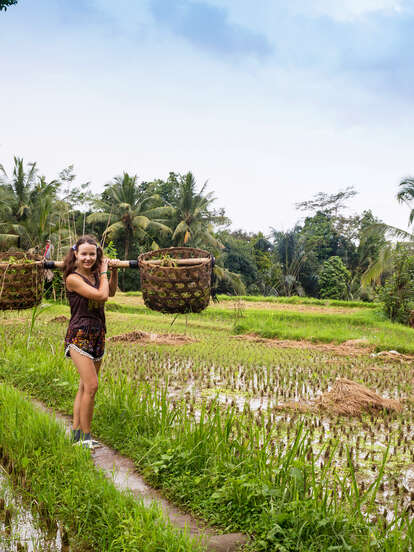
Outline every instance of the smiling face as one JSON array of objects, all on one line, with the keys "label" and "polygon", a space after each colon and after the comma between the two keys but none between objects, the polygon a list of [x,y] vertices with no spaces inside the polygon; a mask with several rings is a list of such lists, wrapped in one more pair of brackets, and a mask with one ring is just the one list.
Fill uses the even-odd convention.
[{"label": "smiling face", "polygon": [[78,250],[74,252],[76,257],[78,267],[86,271],[90,271],[96,262],[97,258],[97,248],[95,245],[88,243],[83,243],[78,246]]}]

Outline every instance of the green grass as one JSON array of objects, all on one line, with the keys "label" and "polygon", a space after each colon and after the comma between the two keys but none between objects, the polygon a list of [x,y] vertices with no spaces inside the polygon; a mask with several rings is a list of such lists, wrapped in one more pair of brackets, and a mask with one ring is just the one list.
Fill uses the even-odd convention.
[{"label": "green grass", "polygon": [[376,350],[396,350],[400,352],[414,354],[414,329],[386,320],[380,311],[366,310],[349,314],[325,313],[274,311],[246,311],[241,319],[235,323],[234,330],[237,334],[252,333],[268,338],[290,339],[329,343],[342,343],[349,340],[362,339],[368,344],[374,346]]},{"label": "green grass", "polygon": [[311,305],[333,307],[337,307],[377,309],[379,305],[378,303],[373,303],[358,301],[320,299],[309,297],[291,296],[287,297],[283,296],[241,296],[219,295],[218,296],[219,301],[234,301],[239,299],[248,302],[262,302],[286,304],[301,305]]},{"label": "green grass", "polygon": [[[410,429],[414,412],[413,403],[406,401],[401,415],[384,418],[367,415],[351,422],[322,416],[290,416],[264,407],[260,412],[238,411],[229,404],[219,406],[214,399],[217,391],[232,397],[276,398],[277,403],[295,399],[296,393],[305,398],[327,390],[338,377],[346,377],[372,388],[382,395],[403,398],[412,395],[410,364],[386,364],[367,355],[344,357],[317,350],[279,349],[233,339],[229,334],[234,320],[229,309],[214,308],[188,318],[188,329],[183,316],[177,319],[173,331],[186,332],[199,340],[183,347],[108,343],[107,355],[103,366],[93,425],[95,434],[132,458],[146,478],[174,500],[201,517],[230,531],[243,531],[254,535],[252,550],[315,552],[329,550],[376,551],[408,551],[413,542],[413,526],[401,513],[400,525],[368,524],[361,511],[371,502],[374,490],[368,486],[376,479],[383,456],[383,443],[391,443],[389,459],[384,469],[386,482],[391,488],[414,459]],[[0,325],[0,378],[70,414],[79,378],[71,363],[62,359],[62,342],[66,326],[47,322],[58,314],[68,314],[67,307],[55,305],[36,322],[30,347],[26,352],[26,336],[31,317],[26,314],[26,324],[13,324],[12,315],[4,318],[9,324]],[[394,330],[401,334],[401,345],[406,346],[412,340],[413,330],[386,322],[380,313],[369,309],[337,314],[327,308],[325,312],[307,312],[248,310],[240,321],[258,325],[269,320],[280,320],[282,328],[311,329],[337,342],[339,332],[375,332],[380,328],[384,335]],[[160,333],[170,331],[171,317],[145,310],[126,312],[121,310],[107,312],[109,336],[138,329]],[[402,512],[403,494],[384,498],[387,507]],[[346,444],[357,453],[355,469],[346,465]],[[194,384],[193,392],[184,393],[189,382]],[[325,460],[322,468],[317,464],[320,456]],[[364,489],[359,481],[368,481]],[[200,421],[195,412],[203,413]]]},{"label": "green grass", "polygon": [[[354,312],[338,313],[330,311],[329,306],[350,306],[350,302],[330,301],[324,312],[302,311],[284,311],[264,309],[245,309],[240,313],[215,305],[198,314],[180,315],[174,327],[182,327],[187,319],[190,325],[196,323],[208,329],[210,323],[218,326],[226,333],[232,329],[235,334],[253,333],[266,338],[301,340],[325,343],[342,343],[349,340],[359,339],[374,347],[376,351],[389,350],[396,350],[401,353],[414,354],[414,329],[398,323],[394,323],[386,319],[379,307],[378,303],[353,302]],[[159,319],[166,327],[172,322],[173,316],[151,311],[142,305],[125,305],[114,302],[107,305],[108,312],[142,315],[143,319],[150,316],[156,324]],[[266,298],[282,303],[318,305],[325,304],[322,300],[307,298],[289,297],[291,298]],[[259,301],[260,297],[252,297],[252,302]]]},{"label": "green grass", "polygon": [[[359,308],[378,308],[378,303],[372,303],[360,301],[320,299],[310,297],[290,296],[256,296],[250,295],[238,296],[219,294],[218,297],[219,301],[229,301],[242,300],[248,302],[262,302],[288,304],[314,305],[338,307]],[[124,293],[124,295],[134,297],[142,297],[142,291],[129,291]]]},{"label": "green grass", "polygon": [[[359,509],[365,494],[353,494],[352,490],[343,488],[341,500],[327,484],[333,475],[329,462],[321,473],[317,466],[304,429],[301,425],[290,435],[289,446],[279,443],[270,444],[272,438],[265,425],[257,426],[249,416],[238,416],[232,409],[224,411],[215,403],[205,402],[202,406],[199,420],[188,411],[185,402],[180,400],[170,403],[166,397],[166,381],[136,382],[124,373],[111,371],[108,364],[102,375],[93,424],[95,434],[132,458],[148,480],[163,489],[166,494],[204,518],[231,531],[243,531],[255,535],[252,550],[264,551],[312,552],[330,550],[396,550],[408,550],[409,545],[398,528],[384,532],[384,526],[369,527]],[[44,333],[37,334],[37,345],[25,352],[24,336],[14,335],[12,346],[5,350],[0,361],[0,377],[66,412],[70,412],[78,378],[70,362],[44,348]],[[34,433],[34,447],[40,446],[47,452],[51,439],[50,435],[40,436]],[[391,544],[397,532],[399,541],[398,548]],[[6,405],[4,409],[12,411],[11,420],[15,419],[14,411]],[[16,424],[8,431],[9,439],[15,430]],[[33,490],[37,497],[42,491],[41,487]],[[29,422],[27,427],[36,427],[36,422]],[[147,362],[146,373],[151,357],[147,352]],[[51,483],[46,483],[44,489],[45,494]],[[21,453],[28,458],[28,453],[24,448]],[[107,362],[116,362],[113,355]],[[18,420],[28,417],[26,412]],[[16,438],[15,446],[22,441]],[[12,335],[8,332],[9,344]]]},{"label": "green grass", "polygon": [[150,552],[186,552],[201,550],[180,532],[175,530],[163,517],[161,511],[154,506],[148,508],[129,494],[119,492],[109,480],[93,466],[89,451],[73,446],[65,435],[62,426],[46,414],[37,410],[16,390],[6,385],[0,385],[0,437],[2,462],[8,466],[12,477],[27,495],[34,497],[42,513],[52,520],[58,519],[76,541],[100,551],[121,552],[144,550]]}]

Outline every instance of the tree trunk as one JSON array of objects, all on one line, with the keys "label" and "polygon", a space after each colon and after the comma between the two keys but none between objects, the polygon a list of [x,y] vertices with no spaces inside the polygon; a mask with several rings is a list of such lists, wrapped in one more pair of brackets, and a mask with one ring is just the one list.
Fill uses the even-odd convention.
[{"label": "tree trunk", "polygon": [[[126,260],[128,259],[129,249],[129,234],[127,230],[125,241],[125,250],[124,259]],[[122,283],[123,291],[125,291],[125,271],[123,268],[122,275]]]}]

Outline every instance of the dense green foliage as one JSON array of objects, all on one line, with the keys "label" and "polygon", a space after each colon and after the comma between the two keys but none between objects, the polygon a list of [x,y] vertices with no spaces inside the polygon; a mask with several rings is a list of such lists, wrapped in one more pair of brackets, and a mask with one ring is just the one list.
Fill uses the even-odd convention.
[{"label": "dense green foliage", "polygon": [[[304,203],[301,208],[313,211],[301,224],[297,224],[292,230],[281,232],[274,229],[268,234],[229,230],[230,221],[223,210],[214,208],[215,199],[212,192],[207,191],[207,184],[198,187],[192,172],[183,175],[171,172],[166,180],[156,179],[151,182],[140,182],[137,176],[124,173],[106,184],[101,194],[93,196],[88,183],[77,185],[72,165],[60,172],[57,178],[49,182],[40,174],[36,163],[24,164],[23,159],[15,157],[13,173],[9,176],[0,164],[0,232],[17,234],[21,237],[22,247],[42,250],[46,239],[50,238],[55,247],[55,258],[61,258],[79,233],[92,233],[104,241],[113,240],[121,258],[135,258],[142,252],[152,248],[175,246],[190,246],[208,249],[216,258],[219,293],[238,294],[242,293],[285,296],[298,295],[318,296],[318,278],[323,262],[332,256],[339,256],[352,274],[351,296],[357,300],[360,295],[360,277],[371,261],[375,261],[383,241],[383,233],[378,232],[367,241],[363,237],[364,230],[378,220],[368,211],[360,216],[345,217],[342,212],[345,200],[356,192],[346,191],[331,195],[319,194],[314,201]],[[120,279],[122,290],[137,290],[137,280],[134,274],[124,271]]]},{"label": "dense green foliage", "polygon": [[323,263],[320,275],[319,276],[319,293],[321,298],[326,299],[330,299],[345,300],[350,296],[349,289],[351,274],[346,268],[340,257],[336,256],[332,256]]},{"label": "dense green foliage", "polygon": [[[60,260],[79,234],[92,233],[104,244],[112,240],[120,258],[136,258],[142,252],[161,247],[189,246],[207,249],[215,256],[216,293],[235,295],[294,296],[372,301],[382,294],[387,314],[394,320],[408,320],[409,307],[406,299],[398,298],[392,288],[401,284],[390,279],[382,291],[384,281],[393,271],[395,246],[385,238],[390,229],[397,238],[413,242],[411,233],[396,229],[391,229],[368,210],[360,214],[346,215],[346,202],[358,193],[351,187],[333,194],[320,193],[296,206],[306,216],[291,229],[283,231],[273,228],[266,235],[262,232],[253,233],[230,229],[231,222],[222,208],[215,208],[215,198],[206,183],[199,187],[192,173],[181,174],[170,172],[166,180],[158,179],[148,182],[140,182],[138,176],[125,173],[112,179],[99,195],[92,194],[88,183],[77,185],[72,165],[61,171],[55,180],[49,181],[39,173],[36,163],[25,164],[22,158],[15,157],[13,170],[9,176],[0,164],[0,233],[18,235],[23,248],[42,252],[46,238],[51,239],[54,246],[54,257]],[[414,197],[414,180],[409,178],[401,182],[397,200],[409,204]],[[120,285],[123,291],[139,290],[139,280],[132,271],[122,270]],[[60,281],[55,281],[50,291],[54,298],[60,287]],[[412,209],[410,224],[414,219]]]},{"label": "dense green foliage", "polygon": [[0,163],[0,232],[19,235],[21,239],[21,246],[25,249],[32,248],[39,252],[43,249],[46,239],[51,239],[56,250],[54,254],[60,257],[65,253],[69,245],[73,243],[76,235],[82,233],[85,221],[84,215],[76,209],[82,206],[87,208],[93,197],[87,183],[77,187],[72,184],[75,178],[72,165],[60,172],[57,179],[47,182],[45,177],[40,175],[36,163],[29,163],[25,165],[23,159],[15,157],[12,176],[7,174],[4,168]]},{"label": "dense green foliage", "polygon": [[385,315],[393,321],[400,322],[406,324],[410,321],[411,313],[414,307],[414,256],[407,254],[406,248],[399,248],[394,255],[393,272],[386,281],[380,293],[380,297],[383,303]]}]

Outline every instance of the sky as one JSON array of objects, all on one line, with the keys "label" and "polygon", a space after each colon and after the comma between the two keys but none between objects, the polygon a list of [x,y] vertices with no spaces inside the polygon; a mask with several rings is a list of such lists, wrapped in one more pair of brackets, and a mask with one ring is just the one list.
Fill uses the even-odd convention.
[{"label": "sky", "polygon": [[18,0],[18,4],[0,13],[0,162],[10,172],[14,155],[37,162],[41,173],[51,180],[66,166],[74,164],[78,184],[90,180],[93,191],[98,193],[113,177],[125,171],[147,181],[167,177],[170,171],[185,173],[191,170],[200,186],[207,181],[216,198],[215,207],[224,207],[235,228],[251,232],[290,229],[303,215],[294,206],[320,192],[333,193],[352,185],[359,193],[349,204],[349,214],[369,209],[386,223],[407,228],[409,208],[398,204],[395,198],[401,179],[414,175],[414,0],[170,0]]}]

